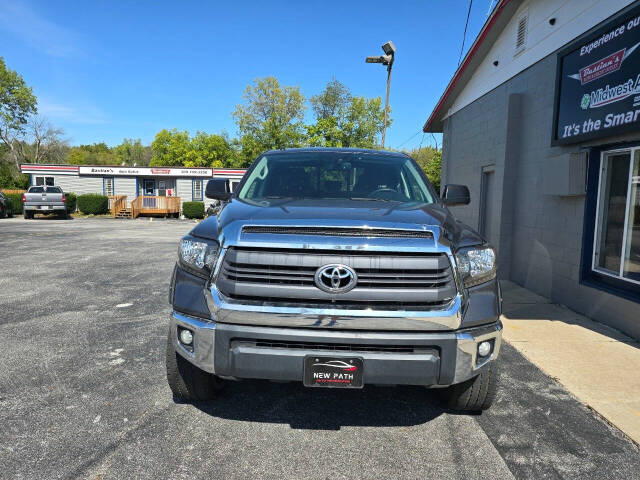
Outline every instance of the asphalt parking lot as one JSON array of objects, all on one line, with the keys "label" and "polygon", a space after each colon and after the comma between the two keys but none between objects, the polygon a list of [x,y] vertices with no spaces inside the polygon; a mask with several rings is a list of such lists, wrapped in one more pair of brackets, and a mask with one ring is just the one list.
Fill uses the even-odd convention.
[{"label": "asphalt parking lot", "polygon": [[503,349],[502,386],[496,406],[479,416],[459,415],[442,409],[433,393],[420,388],[385,388],[369,386],[358,392],[306,389],[300,385],[252,381],[230,383],[217,401],[199,404],[175,404],[165,380],[164,353],[168,317],[167,290],[179,238],[194,225],[186,221],[86,219],[62,220],[0,219],[0,478],[41,478],[405,478],[496,479],[509,478],[640,479],[640,453],[634,444],[583,406],[508,345]]}]

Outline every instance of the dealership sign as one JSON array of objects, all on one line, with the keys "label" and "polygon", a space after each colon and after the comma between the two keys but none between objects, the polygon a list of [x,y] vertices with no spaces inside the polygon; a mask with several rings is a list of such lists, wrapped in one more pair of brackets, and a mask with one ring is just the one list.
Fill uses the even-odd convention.
[{"label": "dealership sign", "polygon": [[133,167],[93,166],[80,166],[78,174],[83,175],[120,176],[157,176],[180,177],[213,177],[213,169],[207,168],[179,168],[160,167],[156,168],[152,167]]},{"label": "dealership sign", "polygon": [[634,130],[640,130],[640,7],[635,7],[623,16],[619,16],[592,35],[574,44],[558,54],[558,62],[553,143],[558,144],[574,143],[588,139],[608,136]]}]

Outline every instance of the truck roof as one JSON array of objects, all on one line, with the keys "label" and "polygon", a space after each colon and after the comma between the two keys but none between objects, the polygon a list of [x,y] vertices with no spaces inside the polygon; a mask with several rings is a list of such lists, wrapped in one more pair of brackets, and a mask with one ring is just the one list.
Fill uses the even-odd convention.
[{"label": "truck roof", "polygon": [[408,155],[402,152],[398,152],[376,149],[352,148],[324,147],[305,147],[301,148],[290,148],[275,150],[270,150],[263,153],[268,154],[294,152],[327,152],[362,153],[372,154],[372,153],[397,157],[407,157]]}]

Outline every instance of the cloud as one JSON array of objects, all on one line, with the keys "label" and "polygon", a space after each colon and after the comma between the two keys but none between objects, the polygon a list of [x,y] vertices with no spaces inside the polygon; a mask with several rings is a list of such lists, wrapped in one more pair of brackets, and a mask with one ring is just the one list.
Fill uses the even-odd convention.
[{"label": "cloud", "polygon": [[79,48],[80,43],[74,33],[42,17],[23,2],[8,0],[0,0],[0,30],[6,31],[22,40],[33,48],[51,56],[63,58],[83,56],[83,52]]},{"label": "cloud", "polygon": [[55,121],[77,124],[103,124],[108,123],[106,116],[101,110],[94,106],[90,105],[77,106],[65,105],[42,100],[38,102],[38,113],[43,116],[51,120],[55,123]]}]

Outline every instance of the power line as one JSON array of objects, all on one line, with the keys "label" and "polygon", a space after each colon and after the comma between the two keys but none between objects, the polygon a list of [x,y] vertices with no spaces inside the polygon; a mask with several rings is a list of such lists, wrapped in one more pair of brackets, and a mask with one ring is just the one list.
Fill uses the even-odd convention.
[{"label": "power line", "polygon": [[395,148],[399,150],[403,145],[404,145],[412,139],[422,132],[422,130],[420,130],[414,134]]},{"label": "power line", "polygon": [[458,65],[459,66],[461,61],[465,43],[467,30],[472,6],[473,0],[470,0],[469,5],[468,11],[466,19],[463,37],[462,45],[459,56]]}]

